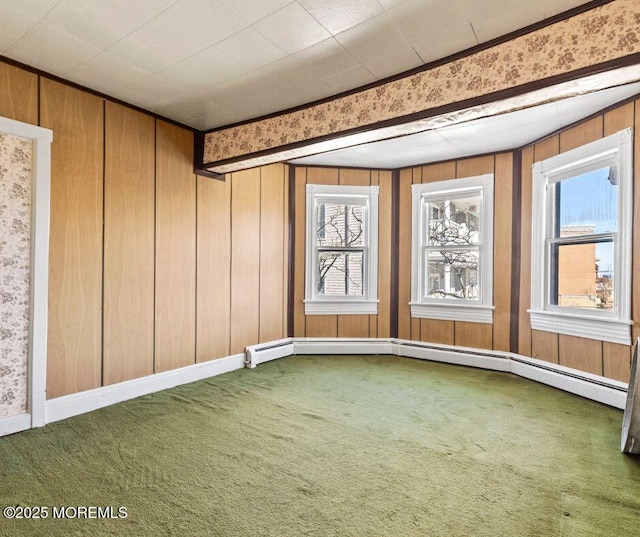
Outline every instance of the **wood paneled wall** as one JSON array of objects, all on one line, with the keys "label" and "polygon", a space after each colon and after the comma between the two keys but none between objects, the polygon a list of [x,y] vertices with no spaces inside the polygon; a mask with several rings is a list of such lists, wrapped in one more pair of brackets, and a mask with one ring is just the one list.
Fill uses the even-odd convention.
[{"label": "wood paneled wall", "polygon": [[[295,221],[294,225],[295,243],[294,278],[294,337],[375,337],[385,338],[390,336],[391,247],[392,175],[390,171],[330,168],[317,167],[294,167],[295,177]],[[305,275],[306,192],[306,184],[328,184],[362,186],[375,185],[379,186],[379,241],[378,264],[378,315],[304,315]]]},{"label": "wood paneled wall", "polygon": [[399,300],[398,333],[400,338],[443,344],[510,351],[511,284],[512,256],[512,196],[513,156],[510,152],[500,154],[456,160],[401,170],[400,175],[400,235],[399,254],[401,267],[411,267],[411,184],[428,183],[494,173],[494,273],[499,270],[500,278],[494,281],[494,323],[490,324],[412,318],[410,314],[411,275],[410,270],[399,270]]},{"label": "wood paneled wall", "polygon": [[518,350],[521,354],[595,374],[627,382],[629,377],[631,350],[629,346],[535,330],[531,329],[527,310],[530,306],[531,266],[531,234],[532,164],[630,127],[634,129],[635,154],[634,159],[634,209],[632,289],[632,303],[633,335],[634,339],[640,335],[640,289],[637,276],[640,272],[640,257],[638,245],[640,241],[640,130],[639,101],[622,105],[524,149],[522,153],[521,230],[521,265]]},{"label": "wood paneled wall", "polygon": [[0,61],[0,115],[53,129],[47,393],[49,399],[242,352],[247,345],[287,336],[288,234],[288,177],[282,164],[227,176],[225,182],[196,176],[193,171],[193,132],[144,113]]}]

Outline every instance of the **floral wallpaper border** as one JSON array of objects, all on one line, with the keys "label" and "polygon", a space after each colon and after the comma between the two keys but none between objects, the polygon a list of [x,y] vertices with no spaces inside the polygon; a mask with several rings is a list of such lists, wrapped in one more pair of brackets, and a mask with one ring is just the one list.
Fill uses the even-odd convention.
[{"label": "floral wallpaper border", "polygon": [[31,243],[31,197],[33,144],[31,140],[0,133],[0,418],[15,416],[26,412],[27,405],[30,287]]},{"label": "floral wallpaper border", "polygon": [[615,0],[607,4],[501,44],[440,66],[379,86],[301,110],[209,133],[204,136],[203,163],[213,163],[353,129],[404,116],[559,75],[640,52],[640,2],[636,0]]}]

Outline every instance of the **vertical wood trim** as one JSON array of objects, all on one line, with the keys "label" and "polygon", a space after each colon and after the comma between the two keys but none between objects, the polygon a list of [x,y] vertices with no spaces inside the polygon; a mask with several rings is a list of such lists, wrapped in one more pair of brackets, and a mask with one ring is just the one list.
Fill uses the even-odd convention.
[{"label": "vertical wood trim", "polygon": [[[560,134],[560,154],[573,149],[579,147],[603,137],[603,123],[604,117],[601,115],[561,133]],[[537,153],[535,158],[539,159]]]},{"label": "vertical wood trim", "polygon": [[49,80],[43,80],[42,95],[42,126],[54,131],[55,140],[52,145],[48,339],[47,394],[48,399],[98,387],[101,383],[102,299],[102,255],[104,112],[102,99]]},{"label": "vertical wood trim", "polygon": [[559,346],[558,335],[559,334],[535,330],[531,331],[532,343],[531,341],[532,349],[531,356],[534,358],[558,364],[559,363]]},{"label": "vertical wood trim", "polygon": [[532,356],[532,346],[530,320],[527,310],[531,303],[531,258],[532,194],[532,167],[534,159],[534,147],[528,147],[521,152],[521,183],[519,219],[520,223],[520,265],[518,323],[518,353],[527,356]]},{"label": "vertical wood trim", "polygon": [[390,320],[389,335],[394,338],[399,337],[399,284],[400,244],[400,193],[401,189],[400,180],[400,172],[396,170],[391,173],[391,238],[390,253],[391,257],[390,282],[390,288],[389,292],[390,300]]},{"label": "vertical wood trim", "polygon": [[[0,116],[35,125],[39,125],[39,76],[14,66],[0,62]],[[56,136],[53,141],[58,141]]]},{"label": "vertical wood trim", "polygon": [[375,333],[372,337],[390,338],[390,290],[392,279],[391,275],[392,255],[392,236],[393,232],[392,213],[392,173],[387,171],[380,171],[377,180],[379,188],[379,237],[378,260],[378,314],[375,320]]},{"label": "vertical wood trim", "polygon": [[265,342],[280,339],[285,335],[283,303],[282,298],[285,294],[284,281],[283,275],[286,274],[284,260],[285,256],[284,241],[278,239],[285,235],[284,217],[286,213],[284,200],[285,180],[284,176],[285,170],[283,163],[262,167],[261,189],[260,262],[260,325],[259,342]]},{"label": "vertical wood trim", "polygon": [[602,342],[594,340],[559,334],[559,364],[564,366],[573,368],[588,372],[597,375],[603,375],[603,357]]},{"label": "vertical wood trim", "polygon": [[370,337],[370,328],[369,315],[338,315],[338,322],[337,337],[367,338]]},{"label": "vertical wood trim", "polygon": [[512,232],[513,214],[512,210],[513,196],[513,156],[510,152],[496,155],[496,161],[494,180],[494,259],[493,266],[494,278],[493,287],[494,297],[493,346],[495,350],[509,351],[511,346],[511,306],[512,258]]},{"label": "vertical wood trim", "polygon": [[228,356],[230,352],[230,329],[231,251],[231,181],[228,176],[224,182],[200,176],[197,180],[197,292],[196,300],[197,312],[196,363]]},{"label": "vertical wood trim", "polygon": [[294,275],[293,268],[294,259],[293,228],[295,209],[291,201],[291,186],[292,182],[291,166],[285,164],[283,171],[283,213],[282,217],[283,223],[283,244],[282,248],[283,254],[283,320],[283,337],[291,337],[293,324],[292,319],[293,308],[292,279]]},{"label": "vertical wood trim", "polygon": [[157,121],[156,156],[156,297],[155,372],[167,371],[195,363],[196,329],[196,178],[193,172],[193,136],[191,132],[162,121]]},{"label": "vertical wood trim", "polygon": [[371,178],[372,170],[360,169],[344,169],[339,169],[339,184],[343,185],[362,186],[371,186]]},{"label": "vertical wood trim", "polygon": [[306,318],[306,337],[338,337],[338,315],[308,315]]},{"label": "vertical wood trim", "polygon": [[615,344],[607,342],[603,342],[603,375],[606,377],[629,383],[630,379],[631,355],[631,346]]},{"label": "vertical wood trim", "polygon": [[455,345],[458,346],[478,348],[491,350],[493,345],[493,328],[491,324],[476,323],[455,321]]},{"label": "vertical wood trim", "polygon": [[462,178],[494,173],[494,155],[486,155],[484,156],[461,159],[456,161],[456,178]]},{"label": "vertical wood trim", "polygon": [[411,262],[411,211],[412,199],[411,195],[412,175],[412,169],[404,169],[399,172],[399,188],[398,205],[399,209],[398,254],[399,263],[398,280],[398,337],[402,339],[411,339],[411,318],[409,305],[411,289],[411,276],[410,272]]},{"label": "vertical wood trim", "polygon": [[260,215],[261,171],[258,167],[245,171],[231,174],[232,201],[231,205],[232,231],[231,247],[232,251],[231,290],[231,354],[241,353],[248,346],[259,342],[260,305]]},{"label": "vertical wood trim", "polygon": [[608,136],[626,128],[634,128],[634,102],[630,102],[604,114],[603,136]]},{"label": "vertical wood trim", "polygon": [[103,383],[107,385],[153,374],[154,316],[154,279],[155,147],[155,123],[153,118],[128,108],[106,101],[105,129],[104,232]]},{"label": "vertical wood trim", "polygon": [[456,161],[449,161],[441,163],[427,165],[422,167],[422,183],[431,183],[439,181],[448,180],[456,178]]},{"label": "vertical wood trim", "polygon": [[421,319],[421,336],[425,342],[451,345],[455,345],[454,332],[454,321],[430,319]]},{"label": "vertical wood trim", "polygon": [[[409,252],[408,257],[409,261],[407,265],[402,265],[407,267],[409,292],[409,300],[411,296],[411,291],[412,249],[412,205],[412,192],[410,190],[408,210],[409,238],[407,245]],[[421,340],[421,319],[410,317],[410,336],[412,340],[419,341]],[[418,184],[422,183],[422,167],[415,168],[412,168],[412,185]]]},{"label": "vertical wood trim", "polygon": [[516,151],[513,155],[512,177],[513,181],[512,194],[512,233],[511,238],[512,242],[511,281],[510,326],[509,351],[519,353],[519,335],[520,323],[519,319],[520,303],[520,297],[519,288],[521,285],[521,279],[522,269],[521,265],[522,253],[522,242],[521,238],[522,228],[522,168],[523,164],[522,160],[522,151]]},{"label": "vertical wood trim", "polygon": [[295,178],[295,227],[294,239],[295,257],[295,277],[294,300],[294,317],[293,332],[295,337],[306,337],[306,318],[304,308],[305,282],[305,248],[306,240],[305,236],[306,232],[306,191],[307,171],[307,167],[293,167]]}]

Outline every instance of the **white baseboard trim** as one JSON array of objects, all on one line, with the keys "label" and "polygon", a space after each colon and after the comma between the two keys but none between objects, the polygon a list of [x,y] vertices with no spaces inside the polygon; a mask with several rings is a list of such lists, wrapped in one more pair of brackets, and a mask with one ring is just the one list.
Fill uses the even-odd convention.
[{"label": "white baseboard trim", "polygon": [[246,356],[245,365],[249,368],[254,368],[258,365],[272,360],[289,356],[294,354],[294,342],[293,338],[287,338],[266,343],[250,346],[246,348]]},{"label": "white baseboard trim", "polygon": [[30,429],[32,425],[32,420],[31,415],[27,413],[23,413],[15,416],[0,418],[0,437]]},{"label": "white baseboard trim", "polygon": [[[149,376],[53,399],[46,402],[45,415],[46,423],[51,423],[148,394],[222,374],[246,367],[253,368],[262,363],[292,355],[315,354],[325,355],[364,354],[379,354],[406,357],[511,373],[620,409],[625,409],[627,384],[621,382],[512,353],[425,343],[398,339],[324,338],[288,338],[248,347],[244,354],[239,354]],[[25,414],[15,417],[0,419],[0,436],[27,429],[32,426],[31,415]]]},{"label": "white baseboard trim", "polygon": [[45,417],[47,423],[55,422],[148,394],[205,379],[245,367],[245,354],[238,354],[227,357],[196,364],[175,370],[160,373],[111,385],[52,399],[46,402]]}]

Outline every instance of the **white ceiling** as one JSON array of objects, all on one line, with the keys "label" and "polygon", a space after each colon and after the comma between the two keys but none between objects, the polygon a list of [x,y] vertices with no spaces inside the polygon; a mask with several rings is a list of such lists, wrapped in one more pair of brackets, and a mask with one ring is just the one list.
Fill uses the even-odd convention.
[{"label": "white ceiling", "polygon": [[0,54],[202,130],[260,116],[329,96],[393,75],[473,46],[587,2],[581,0],[269,0],[0,0]]},{"label": "white ceiling", "polygon": [[308,157],[290,160],[294,164],[298,164],[392,169],[517,148],[532,142],[603,109],[610,105],[640,93],[640,82],[629,84],[552,102],[508,113],[496,115],[414,134],[323,153]]}]

